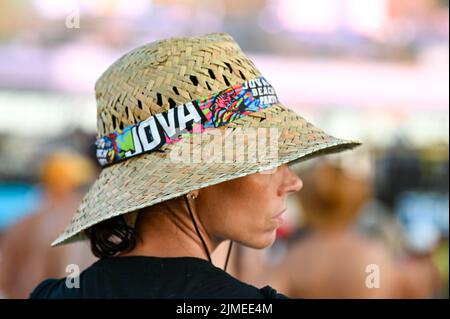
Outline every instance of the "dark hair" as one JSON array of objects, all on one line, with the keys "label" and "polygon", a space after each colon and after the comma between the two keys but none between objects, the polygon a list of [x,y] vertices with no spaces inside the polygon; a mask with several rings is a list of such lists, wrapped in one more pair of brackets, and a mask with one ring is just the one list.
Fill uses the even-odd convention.
[{"label": "dark hair", "polygon": [[101,222],[88,228],[85,232],[89,239],[92,253],[99,258],[106,258],[115,256],[122,252],[127,252],[133,249],[136,245],[139,239],[139,235],[136,229],[127,225],[124,215],[120,215]]}]

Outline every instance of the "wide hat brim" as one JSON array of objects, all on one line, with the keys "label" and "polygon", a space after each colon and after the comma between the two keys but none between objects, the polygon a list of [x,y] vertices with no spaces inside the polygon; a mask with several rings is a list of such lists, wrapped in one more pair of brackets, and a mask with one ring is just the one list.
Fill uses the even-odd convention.
[{"label": "wide hat brim", "polygon": [[[86,238],[84,231],[94,225],[110,218],[135,211],[188,193],[188,192],[279,166],[288,163],[297,162],[320,155],[334,153],[353,148],[361,144],[360,142],[340,139],[327,134],[290,109],[280,104],[275,104],[268,108],[241,118],[227,125],[221,129],[242,128],[276,128],[277,134],[277,151],[276,156],[262,160],[257,158],[248,158],[244,161],[227,162],[215,160],[209,161],[203,159],[199,162],[190,161],[186,162],[172,161],[168,158],[168,153],[175,147],[182,147],[184,143],[193,143],[189,138],[183,139],[174,144],[165,145],[161,151],[144,154],[104,168],[82,201],[70,224],[62,234],[53,242],[52,246],[64,244]],[[204,140],[197,147],[219,143],[218,139]],[[248,146],[240,150],[247,154],[251,150]],[[225,138],[233,138],[233,133]]]}]

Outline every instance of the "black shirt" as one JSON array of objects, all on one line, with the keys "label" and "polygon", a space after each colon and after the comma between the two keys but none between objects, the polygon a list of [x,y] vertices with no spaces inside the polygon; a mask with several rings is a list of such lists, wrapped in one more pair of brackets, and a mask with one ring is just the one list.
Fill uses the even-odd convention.
[{"label": "black shirt", "polygon": [[[58,279],[48,279],[39,284],[31,294],[29,298],[157,298],[249,298],[253,299],[278,298],[288,298],[267,285],[261,289],[241,282],[205,260],[192,257],[185,257],[167,258],[140,256],[130,256],[126,257],[115,257],[103,259],[96,262],[80,274],[79,283],[79,288],[67,288],[66,283],[66,278]],[[74,282],[72,277],[69,282]]]}]

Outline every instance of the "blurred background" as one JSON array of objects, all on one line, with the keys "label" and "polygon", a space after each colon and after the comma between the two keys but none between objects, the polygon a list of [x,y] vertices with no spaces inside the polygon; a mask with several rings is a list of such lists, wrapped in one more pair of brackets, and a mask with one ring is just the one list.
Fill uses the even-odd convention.
[{"label": "blurred background", "polygon": [[86,243],[72,244],[62,248],[49,248],[49,244],[66,225],[83,195],[99,172],[94,153],[96,118],[94,82],[108,66],[128,50],[148,42],[174,36],[199,35],[212,32],[229,32],[276,89],[281,101],[332,135],[363,141],[364,145],[355,151],[297,164],[293,168],[305,182],[303,190],[289,199],[288,218],[273,247],[260,251],[236,247],[230,272],[242,280],[258,285],[269,284],[294,297],[421,298],[448,298],[449,156],[449,0],[250,0],[246,1],[228,0],[96,0],[0,0],[0,296],[4,298],[26,298],[34,286],[45,278],[66,276],[65,267],[72,262],[85,267],[94,260]]}]

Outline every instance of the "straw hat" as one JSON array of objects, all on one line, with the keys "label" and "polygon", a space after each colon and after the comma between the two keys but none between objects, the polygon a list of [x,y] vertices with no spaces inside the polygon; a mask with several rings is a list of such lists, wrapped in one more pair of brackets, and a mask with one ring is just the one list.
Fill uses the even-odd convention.
[{"label": "straw hat", "polygon": [[[82,201],[69,226],[51,245],[57,245],[85,238],[84,230],[104,220],[183,195],[191,191],[276,167],[283,164],[356,147],[361,143],[330,136],[279,102],[274,90],[251,61],[247,58],[230,35],[221,33],[196,37],[176,38],[154,42],[138,48],[126,54],[109,67],[96,83],[97,115],[97,156],[103,168],[98,178]],[[277,152],[262,158],[253,156],[254,148],[248,141],[237,145],[226,142],[239,140],[240,135],[250,129],[270,130],[271,140],[262,142],[268,147],[275,145]],[[231,161],[213,160],[211,156],[201,156],[201,160],[174,160],[173,154],[181,149],[188,150],[188,156],[204,149],[223,150],[228,148],[240,155],[248,156],[246,161],[236,160],[236,155]],[[201,141],[195,140],[200,135]]]}]

